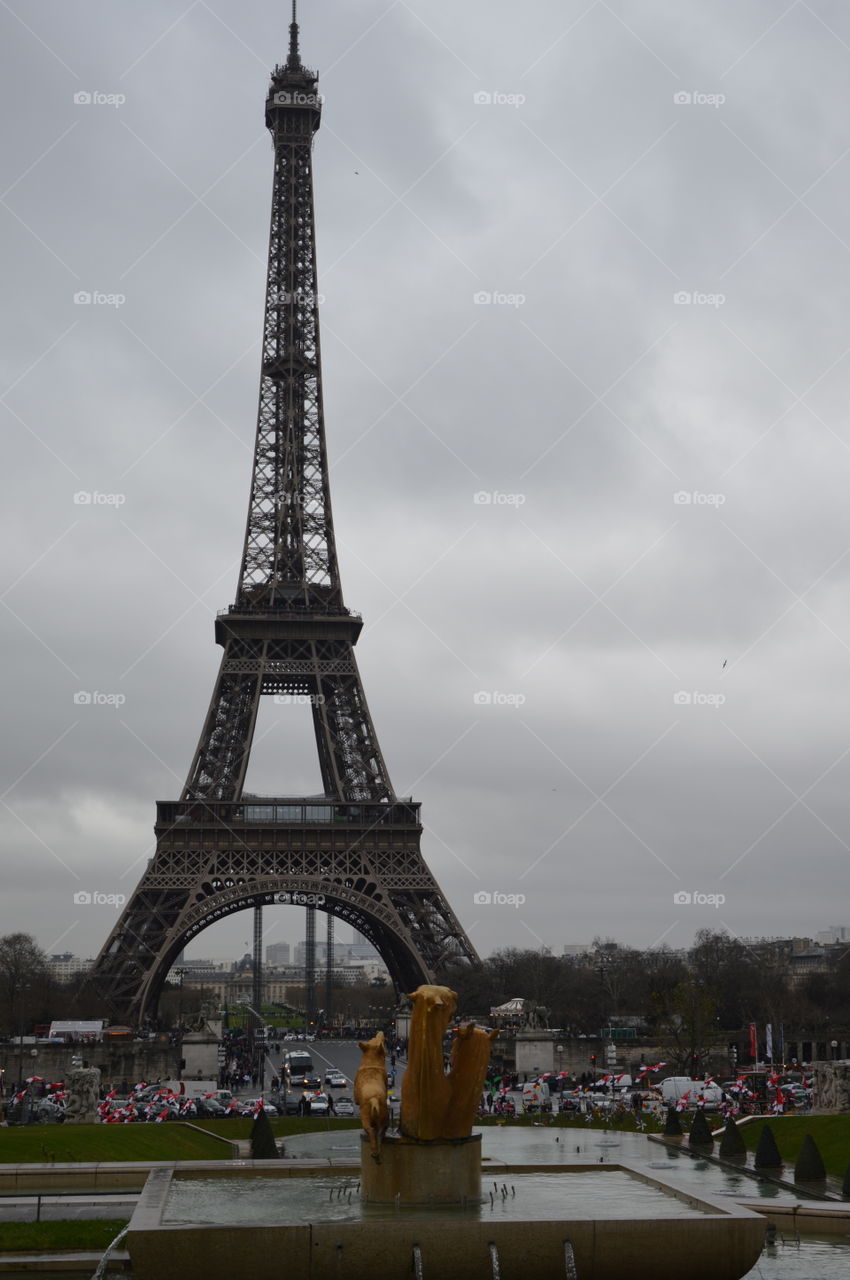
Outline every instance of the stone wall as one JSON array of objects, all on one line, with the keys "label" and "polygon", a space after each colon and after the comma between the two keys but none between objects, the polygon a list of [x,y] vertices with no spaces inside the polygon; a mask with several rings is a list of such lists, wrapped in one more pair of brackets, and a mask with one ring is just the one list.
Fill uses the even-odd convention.
[{"label": "stone wall", "polygon": [[[124,1080],[131,1084],[143,1080],[148,1082],[180,1076],[181,1049],[179,1045],[150,1041],[131,1041],[121,1044],[24,1044],[21,1062],[22,1077],[39,1075],[49,1082],[65,1080],[74,1066],[73,1059],[83,1059],[76,1064],[100,1069],[102,1084],[108,1089]],[[4,1081],[8,1084],[19,1077],[19,1045],[14,1043],[0,1044],[0,1067],[5,1069]],[[35,1057],[30,1051],[35,1048]]]},{"label": "stone wall", "polygon": [[[515,1071],[530,1076],[538,1064],[541,1070],[563,1071],[576,1076],[593,1071],[591,1055],[596,1055],[596,1075],[604,1074],[611,1066],[618,1071],[633,1074],[643,1065],[666,1060],[667,1054],[663,1047],[649,1040],[616,1041],[613,1062],[608,1056],[608,1047],[613,1042],[600,1038],[553,1038],[549,1031],[522,1032],[502,1031],[493,1044],[491,1060],[498,1071]],[[722,1080],[733,1075],[724,1046],[718,1045],[709,1062],[709,1073]],[[675,1074],[671,1064],[663,1074]],[[537,1057],[531,1047],[535,1043],[538,1047]],[[540,1044],[544,1039],[548,1041],[548,1048]]]}]

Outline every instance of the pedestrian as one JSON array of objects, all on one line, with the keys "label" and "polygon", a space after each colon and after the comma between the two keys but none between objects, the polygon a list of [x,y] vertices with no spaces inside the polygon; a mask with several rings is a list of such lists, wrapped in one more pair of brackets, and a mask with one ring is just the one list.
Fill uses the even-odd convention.
[{"label": "pedestrian", "polygon": [[334,1100],[332,1095],[328,1093],[328,1115],[335,1115]]}]

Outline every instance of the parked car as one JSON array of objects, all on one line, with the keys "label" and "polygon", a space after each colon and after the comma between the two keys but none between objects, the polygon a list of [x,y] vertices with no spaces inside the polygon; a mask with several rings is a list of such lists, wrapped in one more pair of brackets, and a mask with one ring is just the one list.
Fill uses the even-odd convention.
[{"label": "parked car", "polygon": [[243,1117],[247,1116],[250,1117],[254,1115],[259,1107],[271,1118],[276,1117],[279,1113],[275,1104],[266,1099],[257,1099],[247,1099],[240,1102],[238,1110]]},{"label": "parked car", "polygon": [[287,1091],[273,1094],[271,1100],[281,1115],[297,1115],[301,1096],[300,1092]]},{"label": "parked car", "polygon": [[325,1085],[335,1088],[345,1088],[348,1084],[348,1079],[343,1073],[336,1069],[329,1069],[325,1075]]},{"label": "parked car", "polygon": [[197,1116],[210,1119],[213,1118],[226,1118],[228,1113],[225,1105],[215,1099],[196,1098],[192,1100],[195,1106]]},{"label": "parked car", "polygon": [[327,1094],[319,1092],[309,1097],[311,1114],[327,1115],[329,1111]]},{"label": "parked car", "polygon": [[705,1109],[710,1111],[718,1108],[722,1100],[722,1090],[718,1084],[708,1084],[703,1080],[694,1079],[684,1076],[670,1076],[661,1081],[661,1094],[665,1106],[676,1105],[683,1097],[687,1097],[687,1106],[695,1109],[701,1096],[705,1101]]},{"label": "parked car", "polygon": [[356,1113],[352,1098],[346,1095],[341,1095],[334,1099],[334,1109],[336,1116],[343,1117],[353,1117]]}]

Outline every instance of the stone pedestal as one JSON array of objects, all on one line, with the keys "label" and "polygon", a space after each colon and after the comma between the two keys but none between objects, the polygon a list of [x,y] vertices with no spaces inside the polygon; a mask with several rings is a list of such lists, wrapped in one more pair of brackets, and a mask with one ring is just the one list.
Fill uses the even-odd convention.
[{"label": "stone pedestal", "polygon": [[68,1074],[67,1083],[68,1098],[66,1103],[65,1124],[94,1124],[98,1119],[98,1109],[101,1074],[98,1068],[85,1068],[72,1071]]},{"label": "stone pedestal", "polygon": [[546,1030],[534,1029],[517,1031],[515,1039],[515,1054],[516,1072],[521,1075],[537,1076],[554,1070],[554,1045],[552,1033]]},{"label": "stone pedestal", "polygon": [[218,1050],[221,1039],[207,1025],[203,1030],[199,1030],[185,1034],[182,1040],[182,1053],[185,1064],[181,1074],[183,1080],[203,1079],[218,1080],[219,1072]]},{"label": "stone pedestal", "polygon": [[459,1205],[481,1201],[481,1135],[475,1135],[462,1139],[424,1142],[398,1137],[385,1136],[382,1142],[380,1163],[372,1160],[366,1136],[361,1134],[361,1179],[362,1197],[366,1202],[405,1205]]}]

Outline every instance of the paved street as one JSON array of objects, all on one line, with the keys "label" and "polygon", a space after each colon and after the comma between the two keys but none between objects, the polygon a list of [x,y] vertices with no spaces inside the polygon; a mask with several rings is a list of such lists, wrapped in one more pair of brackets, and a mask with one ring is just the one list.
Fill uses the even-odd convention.
[{"label": "paved street", "polygon": [[[349,1088],[332,1090],[335,1095],[352,1094],[354,1077],[360,1063],[361,1053],[356,1040],[323,1039],[315,1041],[286,1041],[276,1042],[269,1046],[264,1065],[264,1092],[270,1092],[271,1079],[275,1075],[280,1076],[284,1056],[287,1051],[301,1049],[310,1053],[316,1073],[323,1082],[326,1071],[333,1067],[339,1070],[348,1078]],[[398,1059],[396,1069],[395,1093],[399,1095],[404,1066],[403,1059]],[[390,1056],[388,1051],[386,1068],[390,1069]]]}]

